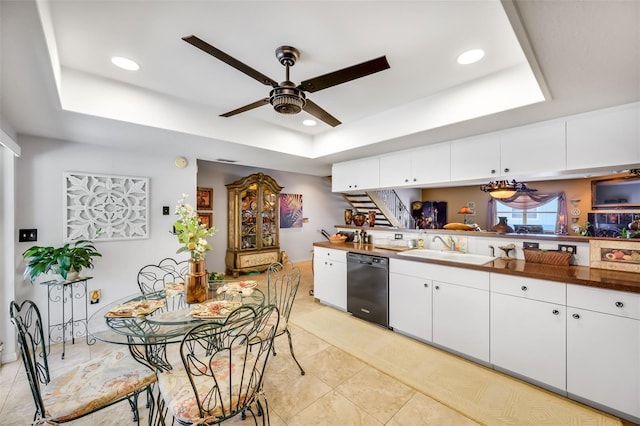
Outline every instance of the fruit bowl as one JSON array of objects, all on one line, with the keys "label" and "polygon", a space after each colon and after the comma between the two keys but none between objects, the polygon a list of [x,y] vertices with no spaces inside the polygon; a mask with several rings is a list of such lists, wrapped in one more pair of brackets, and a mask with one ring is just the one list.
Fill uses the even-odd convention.
[{"label": "fruit bowl", "polygon": [[340,243],[344,243],[346,241],[347,237],[342,235],[332,235],[330,236],[329,237],[329,241],[334,244]]}]

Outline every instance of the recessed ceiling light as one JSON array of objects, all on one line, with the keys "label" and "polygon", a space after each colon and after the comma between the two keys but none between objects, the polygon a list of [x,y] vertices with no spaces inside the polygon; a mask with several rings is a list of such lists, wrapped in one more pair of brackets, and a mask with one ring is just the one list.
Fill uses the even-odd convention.
[{"label": "recessed ceiling light", "polygon": [[484,57],[485,53],[482,49],[473,49],[462,53],[457,59],[458,64],[471,64],[476,62],[480,60]]},{"label": "recessed ceiling light", "polygon": [[140,66],[134,61],[130,59],[122,57],[116,56],[115,56],[111,58],[111,62],[115,65],[123,69],[133,71],[139,70]]},{"label": "recessed ceiling light", "polygon": [[306,119],[303,121],[303,125],[308,126],[313,126],[317,125],[317,122],[314,120],[310,119]]}]

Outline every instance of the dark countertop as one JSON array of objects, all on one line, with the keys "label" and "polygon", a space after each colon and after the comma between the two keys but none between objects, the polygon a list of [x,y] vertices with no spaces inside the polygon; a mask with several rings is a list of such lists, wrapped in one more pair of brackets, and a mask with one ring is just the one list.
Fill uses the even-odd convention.
[{"label": "dark countertop", "polygon": [[590,268],[585,266],[562,266],[545,264],[529,263],[522,260],[510,260],[506,261],[500,259],[481,265],[466,264],[441,260],[399,256],[398,251],[379,248],[371,244],[364,244],[344,243],[334,244],[327,242],[314,242],[314,246],[366,254],[378,255],[387,257],[426,263],[430,263],[476,270],[506,274],[568,283],[636,293],[640,293],[640,277],[639,273]]}]

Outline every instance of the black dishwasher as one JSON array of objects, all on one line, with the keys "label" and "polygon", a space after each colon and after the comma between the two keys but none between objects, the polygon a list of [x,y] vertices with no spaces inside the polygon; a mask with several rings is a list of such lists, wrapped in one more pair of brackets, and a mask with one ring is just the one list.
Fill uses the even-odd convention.
[{"label": "black dishwasher", "polygon": [[349,252],[347,252],[347,311],[354,316],[388,327],[388,270],[389,258]]}]

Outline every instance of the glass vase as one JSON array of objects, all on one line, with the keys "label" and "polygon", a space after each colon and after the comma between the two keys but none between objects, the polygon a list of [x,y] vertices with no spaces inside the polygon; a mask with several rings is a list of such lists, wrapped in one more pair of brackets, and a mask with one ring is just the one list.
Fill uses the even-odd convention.
[{"label": "glass vase", "polygon": [[185,300],[187,304],[203,303],[207,298],[208,284],[208,278],[206,273],[204,260],[189,260],[189,271],[185,277]]}]

